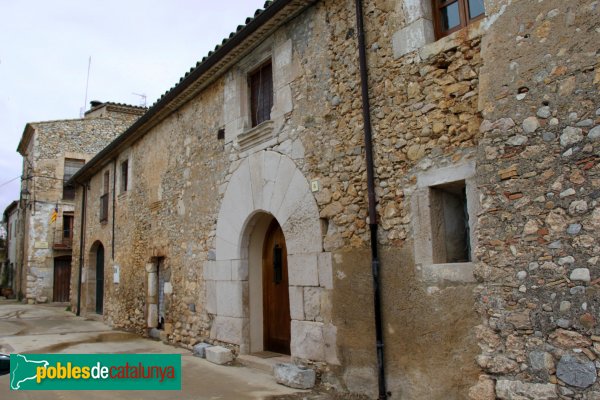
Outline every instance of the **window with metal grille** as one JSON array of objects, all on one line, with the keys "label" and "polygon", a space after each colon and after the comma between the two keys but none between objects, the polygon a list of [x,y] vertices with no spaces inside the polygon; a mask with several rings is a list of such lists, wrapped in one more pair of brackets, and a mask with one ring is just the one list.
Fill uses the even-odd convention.
[{"label": "window with metal grille", "polygon": [[252,127],[254,127],[265,121],[270,120],[271,116],[271,109],[273,105],[273,88],[272,65],[270,61],[268,61],[249,75],[250,97],[250,103]]},{"label": "window with metal grille", "polygon": [[121,163],[121,193],[126,192],[128,189],[128,160],[126,160]]},{"label": "window with metal grille", "polygon": [[433,0],[434,22],[436,37],[438,39],[448,35],[466,26],[473,21],[484,17],[485,13],[484,0]]},{"label": "window with metal grille", "polygon": [[66,185],[67,181],[85,164],[85,160],[75,159],[65,159],[64,162],[63,187],[63,199],[68,200],[73,200],[75,197],[75,189],[74,185]]},{"label": "window with metal grille", "polygon": [[109,198],[109,194],[110,174],[108,170],[104,174],[104,181],[103,194],[100,198],[100,222],[104,222],[108,221],[108,212]]}]

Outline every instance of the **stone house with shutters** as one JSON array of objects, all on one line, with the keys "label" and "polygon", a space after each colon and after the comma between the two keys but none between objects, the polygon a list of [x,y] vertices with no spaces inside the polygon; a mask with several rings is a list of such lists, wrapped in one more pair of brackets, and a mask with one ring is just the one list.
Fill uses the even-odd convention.
[{"label": "stone house with shutters", "polygon": [[205,57],[137,121],[75,174],[70,183],[77,184],[74,259],[71,284],[73,309],[84,314],[100,313],[109,324],[191,348],[202,341],[229,347],[242,361],[267,350],[320,371],[320,382],[344,391],[382,398],[431,399],[597,398],[600,394],[595,361],[600,354],[598,317],[600,190],[600,116],[597,0],[531,2],[502,0],[415,1],[279,0],[268,3]]},{"label": "stone house with shutters", "polygon": [[75,194],[74,187],[65,184],[82,166],[130,125],[144,112],[145,108],[114,103],[105,103],[93,101],[84,118],[30,123],[26,125],[17,150],[23,157],[21,196],[18,206],[19,220],[13,231],[20,233],[14,239],[15,259],[11,261],[14,267],[14,283],[18,297],[32,303],[57,302],[69,302],[71,255],[73,240],[74,202]]}]

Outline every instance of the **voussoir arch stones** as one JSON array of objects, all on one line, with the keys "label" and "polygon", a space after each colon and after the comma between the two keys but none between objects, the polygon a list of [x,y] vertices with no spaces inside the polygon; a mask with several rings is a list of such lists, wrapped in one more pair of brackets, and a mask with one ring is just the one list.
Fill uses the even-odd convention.
[{"label": "voussoir arch stones", "polygon": [[262,151],[253,154],[244,160],[233,174],[229,182],[223,199],[218,217],[216,236],[216,260],[245,259],[247,250],[243,244],[243,235],[249,222],[256,213],[265,212],[272,214],[278,221],[285,235],[288,255],[322,252],[322,243],[318,208],[307,179],[290,158],[273,151]]}]

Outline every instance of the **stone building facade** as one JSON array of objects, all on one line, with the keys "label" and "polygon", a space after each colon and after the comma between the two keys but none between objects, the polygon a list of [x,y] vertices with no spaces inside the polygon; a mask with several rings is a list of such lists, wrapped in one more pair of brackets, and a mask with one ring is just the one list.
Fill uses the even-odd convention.
[{"label": "stone building facade", "polygon": [[79,119],[27,123],[17,150],[23,157],[22,191],[19,209],[20,219],[17,231],[22,233],[16,239],[16,288],[20,298],[25,298],[28,302],[69,301],[70,270],[74,213],[74,189],[64,185],[67,180],[99,151],[125,130],[144,112],[144,108],[113,103],[94,102],[83,118]]},{"label": "stone building facade", "polygon": [[20,240],[21,234],[20,211],[17,201],[13,201],[5,208],[3,215],[3,222],[6,228],[6,259],[1,269],[0,276],[0,290],[3,288],[10,288],[10,292],[7,292],[3,295],[10,293],[11,297],[17,294],[17,289],[16,284],[18,280],[17,273],[19,270],[20,250],[17,245]]},{"label": "stone building facade", "polygon": [[[374,154],[385,375],[390,398],[413,399],[599,399],[596,358],[600,355],[598,287],[599,220],[600,80],[598,49],[598,0],[484,1],[485,15],[440,36],[438,2],[406,0],[382,0],[364,3],[370,108]],[[318,368],[321,381],[340,390],[372,396],[378,393],[369,225],[361,90],[355,2],[344,0],[276,0],[252,18],[193,68],[140,119],[73,177],[77,190],[74,257],[82,269],[73,268],[70,300],[84,312],[99,312],[114,326],[143,333],[157,327],[165,341],[189,347],[201,341],[226,345],[241,355],[270,349],[273,334],[271,304],[282,302],[289,313],[275,325],[286,328],[291,359]],[[254,80],[271,68],[272,105],[268,119],[255,125]],[[271,282],[283,283],[287,291],[273,292]],[[278,243],[278,228],[285,240]]]}]

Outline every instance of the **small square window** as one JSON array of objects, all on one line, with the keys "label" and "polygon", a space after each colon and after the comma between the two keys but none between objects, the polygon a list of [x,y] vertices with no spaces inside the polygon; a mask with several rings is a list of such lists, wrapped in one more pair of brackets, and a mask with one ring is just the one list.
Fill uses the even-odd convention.
[{"label": "small square window", "polygon": [[448,35],[466,26],[475,20],[483,18],[485,14],[485,9],[483,0],[433,0],[434,22],[436,37],[438,39]]},{"label": "small square window", "polygon": [[417,185],[411,196],[411,207],[414,241],[414,260],[425,281],[444,281],[460,283],[475,281],[473,273],[477,259],[476,254],[472,249],[477,248],[477,218],[480,208],[475,177],[475,162],[470,162],[428,170],[417,175]]},{"label": "small square window", "polygon": [[250,99],[251,123],[253,127],[271,119],[271,109],[273,106],[273,86],[272,65],[270,61],[268,61],[249,75]]},{"label": "small square window", "polygon": [[471,261],[469,218],[465,181],[458,181],[437,186],[430,187],[430,210],[432,233],[433,262],[437,264],[450,263],[462,263]]}]

